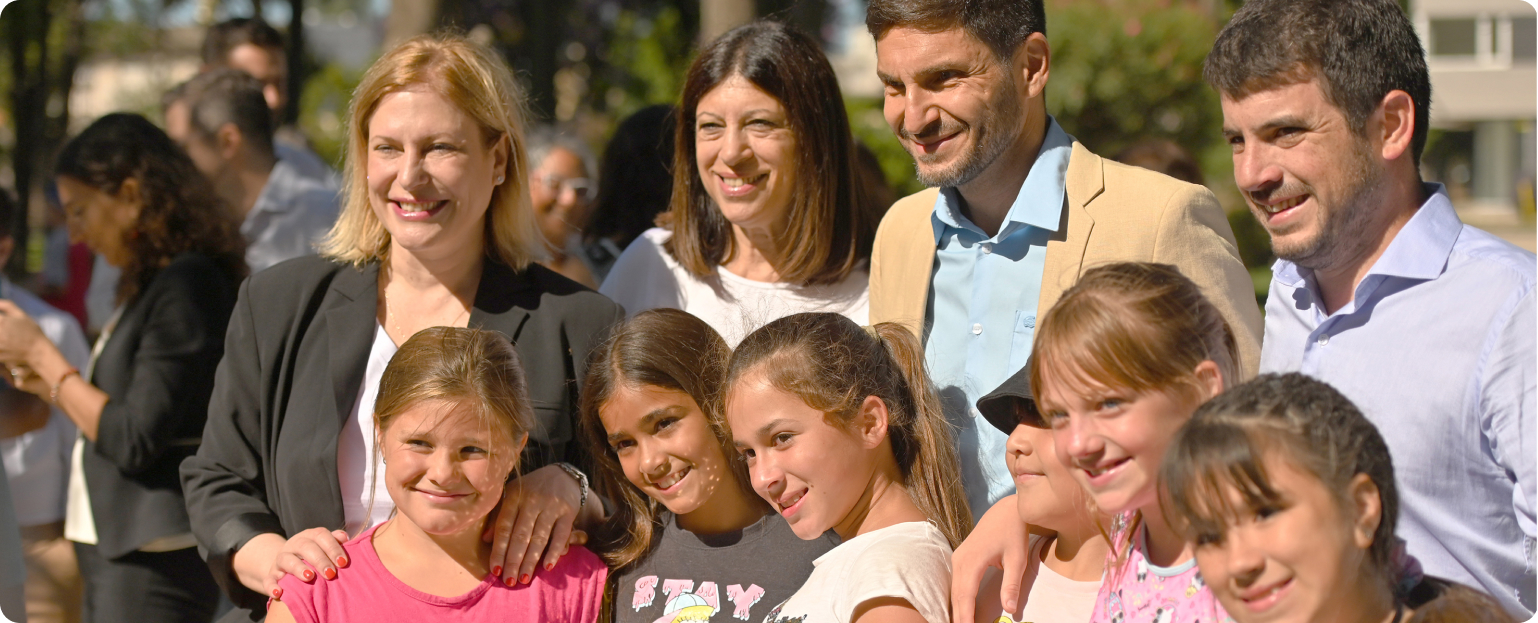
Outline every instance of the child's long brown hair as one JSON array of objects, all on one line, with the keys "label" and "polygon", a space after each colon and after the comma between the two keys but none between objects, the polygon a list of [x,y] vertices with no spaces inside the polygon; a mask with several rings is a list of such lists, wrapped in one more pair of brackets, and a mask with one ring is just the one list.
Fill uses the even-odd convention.
[{"label": "child's long brown hair", "polygon": [[594,463],[593,489],[616,504],[614,513],[594,531],[592,545],[617,575],[646,556],[658,541],[662,504],[629,483],[608,438],[599,411],[620,386],[650,386],[688,393],[709,420],[737,483],[751,500],[760,500],[751,489],[743,461],[737,460],[719,413],[719,396],[730,351],[718,333],[697,317],[677,309],[656,309],[640,313],[617,328],[591,355],[579,407],[579,435]]},{"label": "child's long brown hair", "polygon": [[[1203,296],[1198,286],[1171,265],[1127,262],[1104,265],[1088,270],[1039,321],[1029,368],[1032,396],[1044,396],[1046,375],[1051,374],[1054,384],[1083,387],[1103,386],[1136,392],[1171,391],[1187,397],[1199,390],[1195,368],[1204,361],[1215,362],[1226,386],[1241,381],[1237,344],[1232,331],[1215,306]],[[1113,570],[1124,566],[1142,515],[1135,515],[1126,527],[1107,537],[1117,558]]]},{"label": "child's long brown hair", "polygon": [[973,525],[961,483],[958,458],[950,427],[924,368],[922,349],[917,339],[901,325],[885,322],[866,330],[841,315],[830,313],[801,313],[776,320],[748,335],[733,353],[727,376],[727,389],[748,373],[762,372],[773,387],[793,395],[843,425],[850,423],[868,396],[876,396],[885,403],[889,413],[887,434],[905,486],[917,507],[941,530],[953,548],[959,545]]}]

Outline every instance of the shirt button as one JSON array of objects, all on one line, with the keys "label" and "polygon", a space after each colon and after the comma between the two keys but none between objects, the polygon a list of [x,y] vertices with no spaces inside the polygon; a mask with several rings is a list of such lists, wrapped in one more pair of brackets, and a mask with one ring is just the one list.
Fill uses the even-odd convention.
[{"label": "shirt button", "polygon": [[981,335],[983,328],[980,323],[975,323],[972,327],[972,333],[975,335]]},{"label": "shirt button", "polygon": [[1329,334],[1325,333],[1326,334],[1320,334],[1317,340],[1317,345],[1324,346],[1328,344],[1330,338]]},{"label": "shirt button", "polygon": [[983,254],[991,254],[992,250],[992,243],[983,243],[981,246],[981,250]]}]

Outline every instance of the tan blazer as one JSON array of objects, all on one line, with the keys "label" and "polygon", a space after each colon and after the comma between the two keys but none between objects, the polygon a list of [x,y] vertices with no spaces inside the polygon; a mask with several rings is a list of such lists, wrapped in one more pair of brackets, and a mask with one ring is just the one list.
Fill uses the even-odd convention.
[{"label": "tan blazer", "polygon": [[[1209,190],[1155,172],[1105,160],[1075,141],[1066,174],[1066,207],[1063,225],[1048,243],[1037,316],[1044,315],[1088,267],[1121,261],[1155,262],[1175,265],[1198,285],[1206,297],[1213,302],[1234,330],[1246,379],[1258,369],[1262,320],[1251,279],[1238,256],[1235,240],[1222,208]],[[899,322],[921,337],[936,247],[931,217],[939,189],[928,189],[897,201],[883,218],[875,239],[870,272],[870,323]]]}]

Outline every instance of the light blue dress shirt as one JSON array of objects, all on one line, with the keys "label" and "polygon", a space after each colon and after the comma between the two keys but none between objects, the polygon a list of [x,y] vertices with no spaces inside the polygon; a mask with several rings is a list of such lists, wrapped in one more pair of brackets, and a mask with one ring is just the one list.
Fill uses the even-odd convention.
[{"label": "light blue dress shirt", "polygon": [[315,247],[331,229],[339,215],[339,198],[337,190],[322,180],[305,176],[297,166],[285,160],[278,160],[271,171],[268,180],[251,209],[246,215],[240,229],[247,242],[246,261],[252,274],[285,260],[317,253]]},{"label": "light blue dress shirt", "polygon": [[1538,266],[1534,255],[1460,221],[1440,185],[1426,185],[1429,198],[1399,233],[1355,290],[1354,300],[1330,315],[1324,312],[1312,271],[1286,261],[1277,261],[1267,303],[1261,372],[1301,372],[1330,383],[1351,399],[1380,430],[1392,454],[1401,503],[1397,532],[1428,574],[1484,589],[1522,621],[1534,612],[1535,462],[1535,329],[1534,284]]},{"label": "light blue dress shirt", "polygon": [[1065,176],[1074,140],[1050,117],[1043,145],[997,235],[990,237],[962,213],[964,201],[954,188],[942,188],[932,215],[937,247],[926,311],[925,344],[926,362],[949,420],[956,426],[964,487],[974,518],[979,518],[997,500],[1014,492],[1014,484],[1004,461],[1007,436],[982,419],[974,404],[1024,365],[1031,351],[1048,238],[1058,230],[1065,202]]}]

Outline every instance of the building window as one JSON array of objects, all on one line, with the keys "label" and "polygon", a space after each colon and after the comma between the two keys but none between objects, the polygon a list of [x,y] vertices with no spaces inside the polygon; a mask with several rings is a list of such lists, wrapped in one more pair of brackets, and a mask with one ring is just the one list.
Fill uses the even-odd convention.
[{"label": "building window", "polygon": [[1478,24],[1476,19],[1431,19],[1430,24],[1430,51],[1432,56],[1475,56],[1478,52]]},{"label": "building window", "polygon": [[1529,17],[1527,18],[1511,18],[1512,43],[1511,48],[1512,63],[1533,64],[1538,60],[1538,19]]}]

